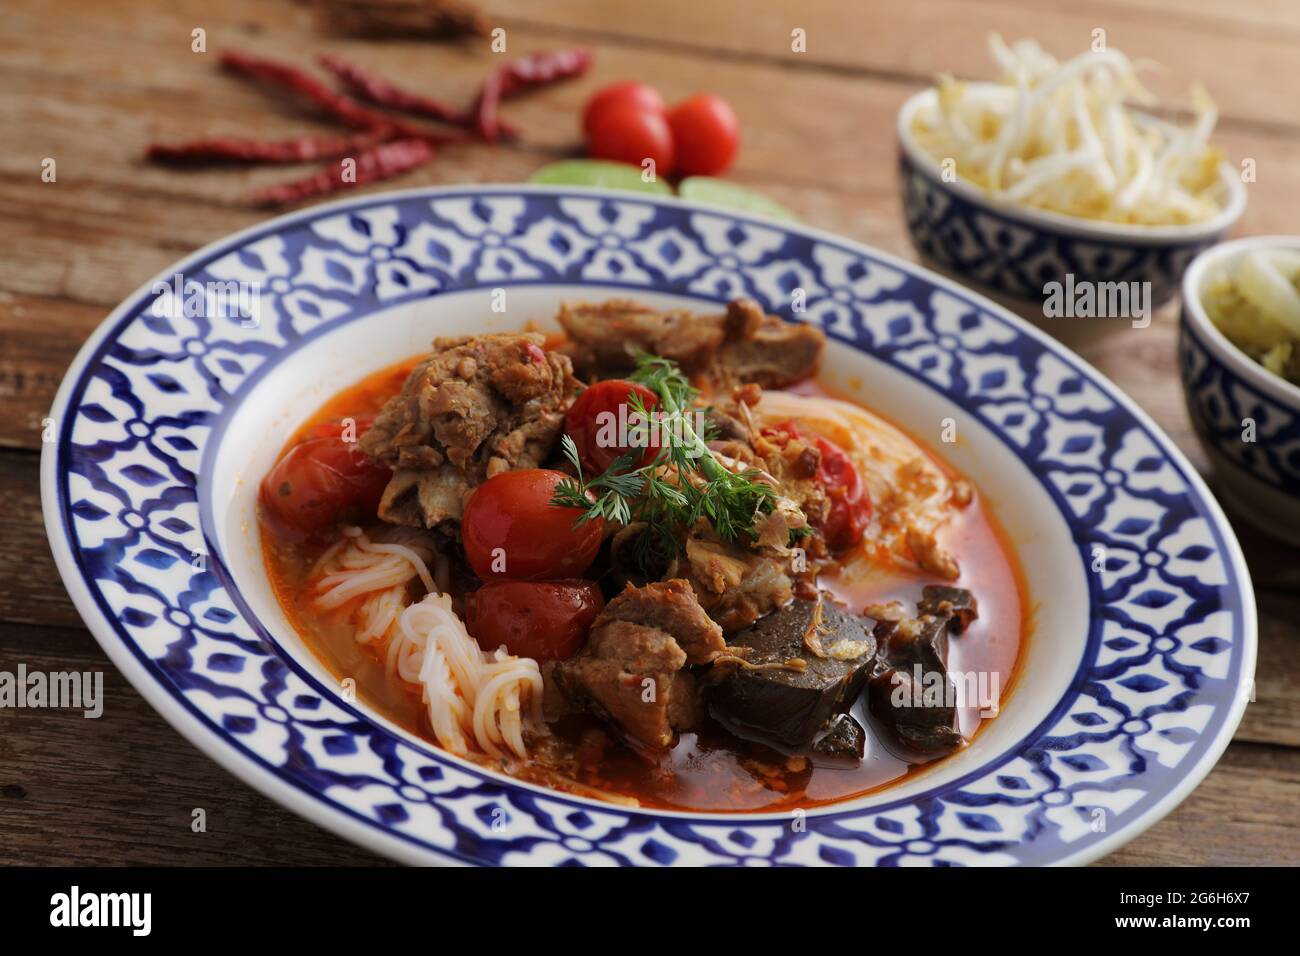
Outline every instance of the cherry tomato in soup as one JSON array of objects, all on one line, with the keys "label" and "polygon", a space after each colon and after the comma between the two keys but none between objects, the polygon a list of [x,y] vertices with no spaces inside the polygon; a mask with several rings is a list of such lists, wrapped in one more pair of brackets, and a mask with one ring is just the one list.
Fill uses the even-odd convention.
[{"label": "cherry tomato in soup", "polygon": [[664,116],[629,103],[616,103],[595,113],[587,134],[587,152],[590,157],[641,166],[646,159],[653,159],[656,176],[664,176],[672,172],[674,160],[674,146],[673,135]]},{"label": "cherry tomato in soup", "polygon": [[461,522],[461,535],[467,559],[477,575],[484,580],[499,578],[531,580],[580,576],[594,560],[603,536],[603,522],[598,519],[575,526],[581,510],[550,505],[556,486],[567,477],[562,472],[540,469],[528,469],[502,472],[478,486],[468,501]]},{"label": "cherry tomato in soup", "polygon": [[724,100],[713,94],[699,93],[675,105],[668,113],[668,122],[673,138],[676,171],[682,176],[717,175],[727,170],[733,162],[739,146],[739,123],[730,105]]},{"label": "cherry tomato in soup", "polygon": [[664,115],[666,111],[665,102],[657,90],[647,84],[636,81],[621,81],[602,88],[590,97],[585,105],[582,120],[583,133],[590,133],[593,122],[599,114],[616,106],[630,106],[648,112]]},{"label": "cherry tomato in soup", "polygon": [[827,439],[819,436],[814,439],[821,456],[816,478],[825,488],[831,503],[830,511],[821,528],[828,547],[834,552],[848,550],[861,540],[871,513],[871,503],[856,468],[841,447]]},{"label": "cherry tomato in soup", "polygon": [[566,659],[577,653],[585,643],[592,622],[605,604],[596,583],[580,580],[548,582],[514,581],[491,581],[467,598],[467,629],[485,651],[491,652],[504,645],[511,654],[541,661]]},{"label": "cherry tomato in soup", "polygon": [[602,474],[622,455],[636,448],[644,448],[644,453],[634,467],[647,465],[657,456],[660,445],[658,437],[635,412],[631,402],[631,395],[638,395],[645,410],[652,411],[658,406],[658,396],[648,388],[623,379],[611,379],[598,382],[581,393],[570,408],[565,417],[565,430],[577,446],[582,467],[587,478]]},{"label": "cherry tomato in soup", "polygon": [[263,479],[260,490],[261,501],[270,516],[293,529],[310,534],[326,529],[346,517],[374,517],[384,489],[391,477],[390,469],[365,455],[354,443],[342,441],[337,437],[314,437],[292,448]]}]

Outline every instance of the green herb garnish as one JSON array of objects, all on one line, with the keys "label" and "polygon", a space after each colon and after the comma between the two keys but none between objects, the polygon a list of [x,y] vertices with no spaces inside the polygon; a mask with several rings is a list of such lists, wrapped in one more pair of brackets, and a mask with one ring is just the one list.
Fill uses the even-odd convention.
[{"label": "green herb garnish", "polygon": [[656,393],[660,402],[654,410],[646,409],[638,394],[631,394],[628,408],[648,422],[654,414],[661,439],[659,451],[652,462],[635,468],[644,453],[635,448],[616,459],[603,474],[588,480],[584,478],[577,447],[569,435],[562,437],[562,450],[578,476],[558,483],[551,504],[583,510],[576,525],[600,518],[622,523],[645,522],[658,551],[671,557],[678,549],[678,530],[692,527],[701,517],[707,518],[721,538],[732,542],[744,534],[756,539],[758,518],[771,510],[776,491],[753,469],[733,473],[722,465],[707,446],[709,428],[696,428],[693,417],[702,410],[694,405],[697,393],[675,362],[642,352],[630,379]]}]

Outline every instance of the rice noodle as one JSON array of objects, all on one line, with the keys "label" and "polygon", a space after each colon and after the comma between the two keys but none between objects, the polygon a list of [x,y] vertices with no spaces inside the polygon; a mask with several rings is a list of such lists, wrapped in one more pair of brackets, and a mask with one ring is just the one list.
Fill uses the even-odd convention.
[{"label": "rice noodle", "polygon": [[537,661],[513,656],[501,648],[490,654],[481,650],[453,609],[448,595],[431,593],[402,612],[389,651],[389,664],[399,678],[421,687],[432,731],[442,747],[463,757],[476,748],[498,759],[508,753],[523,760],[528,752],[523,736],[525,724],[539,722],[543,685]]},{"label": "rice noodle", "polygon": [[936,536],[940,528],[969,500],[970,488],[964,481],[952,480],[913,440],[884,420],[857,405],[827,397],[801,395],[779,391],[764,391],[753,413],[761,427],[793,420],[803,429],[823,435],[842,447],[859,472],[872,504],[874,526],[868,537],[878,557],[909,567],[918,565],[944,578],[955,579],[960,571],[954,556],[939,545]]},{"label": "rice noodle", "polygon": [[[443,747],[461,756],[477,750],[498,758],[511,754],[522,759],[528,755],[523,735],[525,721],[540,719],[542,681],[538,664],[533,659],[513,657],[501,648],[490,654],[483,652],[454,611],[447,595],[451,568],[447,558],[436,550],[425,533],[410,528],[384,528],[373,540],[358,527],[346,527],[343,538],[325,553],[314,568],[317,609],[334,611],[359,601],[355,613],[357,642],[379,646],[387,641],[385,660],[388,676],[419,688],[434,735]],[[410,585],[418,579],[427,593],[422,600],[411,604]]]},{"label": "rice noodle", "polygon": [[439,568],[445,571],[446,563],[421,532],[406,528],[383,529],[382,540],[372,541],[359,527],[346,527],[343,539],[324,554],[312,573],[317,576],[315,606],[322,611],[334,611],[360,598],[360,603],[355,612],[357,624],[356,638],[359,643],[376,644],[389,637],[401,612],[410,601],[410,584],[418,578],[427,592],[435,589],[435,581],[428,569],[428,563],[436,558],[443,560]]}]

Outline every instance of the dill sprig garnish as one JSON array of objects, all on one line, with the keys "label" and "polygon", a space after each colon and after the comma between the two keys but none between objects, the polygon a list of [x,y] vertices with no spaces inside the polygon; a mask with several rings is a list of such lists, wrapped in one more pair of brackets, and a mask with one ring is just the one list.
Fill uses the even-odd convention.
[{"label": "dill sprig garnish", "polygon": [[723,466],[708,447],[708,426],[697,428],[692,420],[700,409],[695,404],[698,393],[674,361],[642,352],[630,379],[658,395],[658,407],[648,410],[637,393],[629,395],[629,409],[646,424],[656,414],[661,446],[652,462],[638,466],[644,451],[637,447],[618,457],[604,473],[588,480],[584,477],[577,446],[568,434],[562,437],[562,452],[575,469],[576,477],[557,484],[551,504],[583,510],[577,525],[599,518],[625,524],[644,522],[659,552],[671,556],[678,550],[678,533],[705,517],[723,540],[734,541],[744,534],[757,538],[755,527],[760,515],[770,512],[776,491],[753,468],[734,473]]}]

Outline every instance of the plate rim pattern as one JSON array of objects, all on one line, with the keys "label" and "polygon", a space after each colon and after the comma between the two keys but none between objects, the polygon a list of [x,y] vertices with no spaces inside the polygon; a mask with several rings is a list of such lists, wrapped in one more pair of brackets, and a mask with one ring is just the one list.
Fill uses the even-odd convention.
[{"label": "plate rim pattern", "polygon": [[[1007,336],[1051,357],[1142,434],[1170,469],[1213,538],[1227,578],[1220,590],[1235,594],[1238,605],[1226,608],[1233,620],[1229,673],[1241,678],[1253,673],[1256,630],[1254,600],[1244,559],[1218,504],[1175,446],[1125,394],[1063,346],[982,296],[912,263],[822,231],[695,203],[600,190],[506,185],[421,188],[352,198],[295,212],[218,240],[180,261],[137,290],[106,318],[75,358],[50,411],[59,428],[58,442],[43,447],[41,481],[47,528],[57,565],[80,613],[118,667],[165,718],[219,763],[279,802],[346,837],[415,863],[439,857],[461,862],[501,862],[516,854],[530,863],[544,859],[531,851],[564,846],[553,858],[601,861],[602,847],[615,847],[615,837],[593,843],[562,831],[555,814],[622,819],[622,830],[610,823],[608,832],[638,843],[643,859],[620,848],[602,861],[664,863],[699,854],[711,862],[858,862],[854,850],[876,850],[874,862],[1083,862],[1103,854],[1163,816],[1210,770],[1230,738],[1246,703],[1241,693],[1213,707],[1206,721],[1215,725],[1208,741],[1192,741],[1172,767],[1183,773],[1180,781],[1130,803],[1114,832],[1056,839],[1062,826],[1044,805],[1022,834],[1012,841],[980,840],[981,819],[997,824],[980,806],[1005,806],[1006,794],[961,789],[1028,753],[1096,675],[1079,670],[1068,694],[1031,734],[980,767],[925,793],[856,810],[819,809],[809,813],[804,832],[750,836],[749,831],[780,828],[787,815],[715,815],[630,811],[511,783],[466,767],[428,746],[429,759],[478,782],[460,787],[549,822],[550,834],[520,848],[441,813],[443,827],[459,830],[452,848],[429,843],[340,802],[262,758],[206,716],[155,668],[101,594],[78,546],[66,464],[73,454],[71,401],[80,399],[108,349],[154,299],[151,289],[174,274],[199,275],[210,265],[263,239],[390,207],[401,221],[403,208],[461,199],[491,204],[516,198],[524,208],[560,207],[563,200],[594,203],[603,210],[649,209],[649,222],[662,224],[700,217],[742,241],[775,236],[808,251],[827,250],[901,277],[899,288],[928,289],[931,303],[941,294],[974,316],[982,334]],[[939,392],[932,371],[905,365],[901,349],[875,350],[860,318],[855,342],[834,331],[840,315],[827,295],[820,320],[833,336],[888,363]],[[960,794],[974,839],[946,839],[926,848],[918,847],[935,829],[954,795]],[[860,826],[904,808],[916,810],[913,830],[865,832]],[[552,275],[538,282],[507,280],[462,284],[442,290],[581,283],[574,275]],[[587,280],[597,285],[725,299],[678,285]],[[207,517],[201,522],[217,585],[237,596],[237,589],[220,562]],[[364,311],[323,322],[295,345],[370,313]],[[230,407],[277,359],[270,357],[229,396]],[[1083,668],[1096,661],[1100,622],[1093,616]],[[730,270],[753,295],[751,264],[740,262]],[[328,696],[290,657],[284,668]],[[791,258],[785,265],[812,278],[808,262]],[[982,416],[980,420],[1025,461],[1004,433]],[[202,451],[203,461],[221,444],[215,431]],[[258,622],[251,620],[256,636],[280,650]],[[329,700],[363,724],[364,712]],[[420,298],[418,294],[376,304],[383,308]],[[1095,602],[1100,585],[1089,575],[1090,598]],[[1044,479],[1048,492],[1073,524],[1061,501]],[[680,234],[704,243],[692,226]],[[769,296],[759,296],[767,307],[780,312]],[[964,355],[960,338],[948,351]],[[919,342],[917,355],[936,344]],[[814,859],[799,855],[814,847]]]}]

